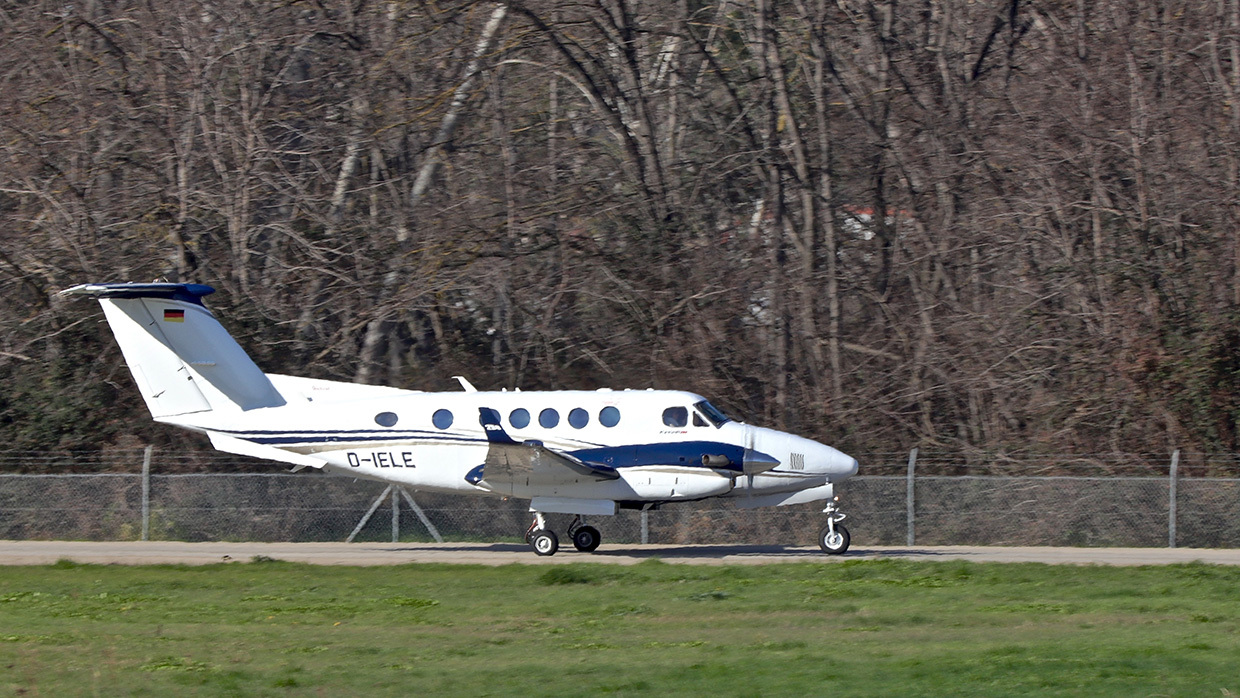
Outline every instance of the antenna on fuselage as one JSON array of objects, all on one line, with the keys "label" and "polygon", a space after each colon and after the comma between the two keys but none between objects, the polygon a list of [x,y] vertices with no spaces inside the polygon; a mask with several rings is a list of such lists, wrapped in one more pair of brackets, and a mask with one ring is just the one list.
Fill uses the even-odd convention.
[{"label": "antenna on fuselage", "polygon": [[476,388],[463,376],[453,376],[453,378],[457,380],[465,392],[478,392]]}]

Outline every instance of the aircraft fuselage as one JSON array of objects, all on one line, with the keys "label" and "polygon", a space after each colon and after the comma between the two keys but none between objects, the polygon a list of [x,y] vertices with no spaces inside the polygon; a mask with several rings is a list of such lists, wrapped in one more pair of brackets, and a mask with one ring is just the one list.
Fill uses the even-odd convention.
[{"label": "aircraft fuselage", "polygon": [[[306,381],[301,390],[290,390],[300,379],[272,377],[285,396],[297,395],[281,408],[249,410],[244,430],[217,422],[212,412],[162,420],[250,443],[277,452],[314,458],[334,473],[404,484],[424,491],[482,493],[527,498],[546,496],[613,500],[620,502],[656,502],[773,494],[806,490],[844,479],[857,472],[856,460],[831,447],[799,436],[725,419],[701,396],[689,392],[642,390],[467,392],[433,393],[388,390],[379,396],[337,401],[327,394],[336,384]],[[616,469],[618,479],[600,480],[585,476],[550,483],[512,483],[512,489],[497,490],[469,480],[469,472],[485,461],[490,443],[478,417],[480,408],[495,409],[507,434],[520,442],[533,442],[589,463]],[[750,476],[744,470],[746,452],[767,456],[775,466]]]}]

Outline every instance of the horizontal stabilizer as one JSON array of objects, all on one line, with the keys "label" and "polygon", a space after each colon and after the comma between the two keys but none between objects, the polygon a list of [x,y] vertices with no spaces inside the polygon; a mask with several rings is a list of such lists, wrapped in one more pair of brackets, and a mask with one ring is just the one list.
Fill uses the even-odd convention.
[{"label": "horizontal stabilizer", "polygon": [[213,447],[223,452],[288,463],[295,465],[297,471],[309,466],[320,470],[325,464],[325,460],[273,447],[268,445],[260,444],[216,432],[208,432]]},{"label": "horizontal stabilizer", "polygon": [[67,296],[79,295],[96,298],[162,298],[202,305],[201,297],[215,292],[214,288],[206,285],[157,282],[148,283],[81,284],[62,291],[58,295]]}]

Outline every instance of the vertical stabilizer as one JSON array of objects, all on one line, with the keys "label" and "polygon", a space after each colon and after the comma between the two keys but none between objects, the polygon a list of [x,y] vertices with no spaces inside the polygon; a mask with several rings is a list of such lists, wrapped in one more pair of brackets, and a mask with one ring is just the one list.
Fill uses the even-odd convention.
[{"label": "vertical stabilizer", "polygon": [[97,298],[152,416],[159,418],[209,411],[239,411],[284,405],[285,401],[269,380],[203,304],[200,298],[214,291],[210,287],[194,284],[153,283],[149,284],[84,284],[62,291],[66,295],[83,295]]}]

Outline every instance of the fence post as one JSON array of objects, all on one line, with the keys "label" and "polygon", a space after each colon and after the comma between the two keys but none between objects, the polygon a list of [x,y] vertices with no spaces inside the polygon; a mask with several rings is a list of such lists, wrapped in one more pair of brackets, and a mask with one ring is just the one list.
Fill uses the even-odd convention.
[{"label": "fence post", "polygon": [[403,486],[399,486],[398,489],[421,522],[426,528],[434,540],[438,543],[444,543],[443,539],[437,529],[429,519],[407,490]]},{"label": "fence post", "polygon": [[648,544],[648,534],[649,530],[648,525],[648,510],[642,509],[640,512],[641,536],[640,541],[642,545]]},{"label": "fence post", "polygon": [[1176,548],[1177,497],[1177,490],[1178,468],[1180,453],[1180,449],[1175,449],[1172,455],[1170,466],[1169,481],[1169,517],[1168,524],[1169,548]]},{"label": "fence post", "polygon": [[907,468],[906,499],[907,534],[907,545],[911,546],[915,544],[915,477],[914,477],[916,461],[919,448],[915,447],[910,450]]},{"label": "fence post", "polygon": [[347,538],[345,542],[352,543],[356,536],[368,522],[382,502],[390,493],[393,487],[392,485],[388,485],[386,489],[376,498],[366,513],[358,523]]},{"label": "fence post", "polygon": [[391,494],[391,507],[392,521],[391,523],[392,543],[399,543],[399,525],[400,521],[399,498],[397,488],[393,487]]},{"label": "fence post", "polygon": [[149,517],[150,511],[149,507],[150,487],[150,470],[153,446],[149,444],[145,449],[143,459],[142,469],[141,520],[141,541],[149,541]]}]

